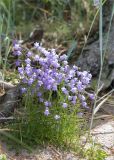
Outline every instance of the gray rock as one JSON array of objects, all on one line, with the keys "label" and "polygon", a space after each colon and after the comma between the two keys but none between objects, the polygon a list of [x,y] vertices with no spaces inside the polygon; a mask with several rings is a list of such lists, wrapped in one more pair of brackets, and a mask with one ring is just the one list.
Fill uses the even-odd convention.
[{"label": "gray rock", "polygon": [[[112,18],[112,21],[110,31],[108,38],[107,37],[108,34],[110,21],[112,12],[113,0],[108,0],[104,6],[103,7],[103,54],[105,54],[104,59],[102,75],[102,81],[104,84],[104,89],[108,88],[111,84],[112,86],[113,88],[114,86],[114,85],[112,85],[112,81],[114,80],[114,18]],[[98,78],[99,73],[101,66],[101,58],[100,53],[99,40],[96,40],[91,44],[85,47],[84,52],[81,54],[76,62],[76,66],[77,64],[82,70],[86,70],[90,71],[93,76],[93,77]]]}]

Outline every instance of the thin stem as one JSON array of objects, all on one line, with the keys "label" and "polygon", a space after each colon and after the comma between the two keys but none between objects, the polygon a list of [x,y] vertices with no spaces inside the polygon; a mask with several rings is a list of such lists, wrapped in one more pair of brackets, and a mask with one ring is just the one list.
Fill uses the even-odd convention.
[{"label": "thin stem", "polygon": [[102,14],[102,0],[100,0],[100,10],[99,25],[99,33],[100,39],[99,37],[100,51],[101,65],[100,70],[99,77],[96,89],[96,93],[95,100],[94,104],[93,109],[91,120],[90,127],[90,131],[92,128],[94,116],[94,111],[96,106],[98,93],[99,88],[100,84],[101,77],[103,68],[103,38],[102,34],[103,32],[102,27],[103,29],[102,24],[103,17]]},{"label": "thin stem", "polygon": [[[99,12],[100,8],[99,8],[96,13],[92,22],[88,33],[87,36],[86,40],[82,49],[81,54],[82,55],[85,47],[90,34],[92,29],[97,16]],[[107,0],[104,0],[102,4],[103,6]]]}]

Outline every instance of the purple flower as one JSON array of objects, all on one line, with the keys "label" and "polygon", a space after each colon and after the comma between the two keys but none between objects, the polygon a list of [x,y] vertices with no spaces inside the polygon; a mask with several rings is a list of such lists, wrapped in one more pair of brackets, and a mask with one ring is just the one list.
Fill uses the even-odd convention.
[{"label": "purple flower", "polygon": [[16,66],[20,66],[20,62],[21,63],[18,59],[15,63]]},{"label": "purple flower", "polygon": [[50,103],[47,101],[44,102],[44,103],[46,107],[48,107]]},{"label": "purple flower", "polygon": [[74,77],[76,78],[73,78],[74,82],[76,83],[78,79],[79,78]]},{"label": "purple flower", "polygon": [[76,101],[77,97],[78,96],[73,96],[72,99],[74,101]]},{"label": "purple flower", "polygon": [[17,56],[18,56],[22,55],[21,51],[17,50],[18,51],[14,51],[13,54]]},{"label": "purple flower", "polygon": [[27,89],[28,88],[21,88],[21,93],[23,93],[21,94],[26,93]]},{"label": "purple flower", "polygon": [[28,59],[25,59],[26,64],[30,64],[31,63],[31,59],[30,58],[26,58]]},{"label": "purple flower", "polygon": [[82,72],[78,71],[77,70],[77,75],[80,76],[81,76]]},{"label": "purple flower", "polygon": [[63,73],[65,69],[66,68],[62,67],[60,69]]},{"label": "purple flower", "polygon": [[32,78],[35,80],[37,77],[36,73],[33,73]]},{"label": "purple flower", "polygon": [[66,103],[64,103],[62,104],[63,108],[67,108],[68,106],[68,104]]},{"label": "purple flower", "polygon": [[15,51],[20,51],[21,49],[20,44],[16,43],[14,43],[13,47]]},{"label": "purple flower", "polygon": [[92,74],[88,74],[88,78],[91,79],[92,78]]},{"label": "purple flower", "polygon": [[67,61],[63,61],[63,64],[66,65],[69,63]]},{"label": "purple flower", "polygon": [[47,85],[46,89],[49,90],[51,90],[52,86],[51,85]]},{"label": "purple flower", "polygon": [[31,85],[32,85],[32,84],[34,81],[33,77],[32,79],[31,77],[28,81],[28,84]]},{"label": "purple flower", "polygon": [[38,82],[38,86],[42,86],[43,84],[43,82],[39,80]]},{"label": "purple flower", "polygon": [[84,95],[79,94],[79,97],[81,101],[85,101],[85,99],[86,99]]},{"label": "purple flower", "polygon": [[72,96],[68,96],[68,100],[72,101],[70,100],[72,100]]},{"label": "purple flower", "polygon": [[18,71],[20,74],[21,75],[25,74],[24,73],[24,68],[22,67],[18,67]]},{"label": "purple flower", "polygon": [[76,72],[78,69],[79,68],[75,65],[73,65],[73,68]]},{"label": "purple flower", "polygon": [[42,95],[41,91],[40,93],[39,91],[37,94],[38,97],[41,97]]},{"label": "purple flower", "polygon": [[67,73],[68,73],[70,69],[69,65],[65,65],[64,68],[64,72]]},{"label": "purple flower", "polygon": [[76,83],[74,79],[71,79],[70,81],[70,85],[73,86],[75,86]]},{"label": "purple flower", "polygon": [[76,104],[76,100],[71,101],[72,104],[75,105]]},{"label": "purple flower", "polygon": [[35,42],[34,45],[34,47],[38,49],[40,45],[38,44],[40,43]]},{"label": "purple flower", "polygon": [[25,78],[24,78],[21,80],[23,81],[21,82],[26,84],[27,83],[27,79]]},{"label": "purple flower", "polygon": [[95,95],[93,94],[88,94],[90,99],[93,100],[95,99]]},{"label": "purple flower", "polygon": [[81,81],[77,82],[77,88],[79,92],[82,92],[83,90],[84,89]]},{"label": "purple flower", "polygon": [[31,57],[33,54],[30,50],[29,52],[28,50],[27,57]]},{"label": "purple flower", "polygon": [[39,55],[35,55],[34,58],[35,61],[39,61],[40,58]]},{"label": "purple flower", "polygon": [[56,61],[52,61],[51,63],[55,68],[59,68],[60,66],[60,64]]},{"label": "purple flower", "polygon": [[27,76],[31,77],[32,73],[32,68],[28,63],[26,67],[25,66],[25,71],[27,75]]},{"label": "purple flower", "polygon": [[88,73],[87,71],[83,71],[81,74],[82,77],[87,77]]},{"label": "purple flower", "polygon": [[88,85],[90,83],[90,79],[86,77],[83,77],[81,80],[84,85]]},{"label": "purple flower", "polygon": [[68,95],[68,90],[64,87],[61,88],[61,89],[64,94]]},{"label": "purple flower", "polygon": [[18,50],[20,48],[19,44],[14,44],[14,46],[13,46],[15,50]]},{"label": "purple flower", "polygon": [[39,101],[42,102],[45,100],[43,98],[39,98]]},{"label": "purple flower", "polygon": [[49,109],[47,106],[44,112],[44,115],[48,116],[50,114]]},{"label": "purple flower", "polygon": [[53,91],[57,91],[57,85],[55,83],[52,88]]},{"label": "purple flower", "polygon": [[86,108],[87,107],[87,103],[83,101],[82,104],[82,106]]},{"label": "purple flower", "polygon": [[63,61],[63,60],[67,60],[67,55],[63,54],[64,55],[60,56],[60,60]]},{"label": "purple flower", "polygon": [[77,89],[76,87],[72,88],[71,91],[72,93],[76,93]]},{"label": "purple flower", "polygon": [[75,76],[75,72],[72,68],[69,72],[69,75],[68,76],[70,79],[74,77]]}]

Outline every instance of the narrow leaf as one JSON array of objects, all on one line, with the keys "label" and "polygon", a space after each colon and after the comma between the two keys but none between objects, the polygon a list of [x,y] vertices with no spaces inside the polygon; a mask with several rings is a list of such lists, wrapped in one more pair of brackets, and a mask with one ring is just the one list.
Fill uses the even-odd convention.
[{"label": "narrow leaf", "polygon": [[94,115],[97,113],[100,108],[108,99],[111,95],[108,96],[102,101],[98,104],[99,105],[95,107],[97,108],[95,108],[93,114],[94,112]]},{"label": "narrow leaf", "polygon": [[69,48],[67,53],[68,59],[69,61],[71,59],[75,52],[77,45],[77,41],[73,40],[71,43],[70,48]]}]

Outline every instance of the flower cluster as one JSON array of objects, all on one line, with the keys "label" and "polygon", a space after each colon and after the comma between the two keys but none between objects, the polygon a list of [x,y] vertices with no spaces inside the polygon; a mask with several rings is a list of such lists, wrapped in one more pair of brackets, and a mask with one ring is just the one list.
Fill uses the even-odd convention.
[{"label": "flower cluster", "polygon": [[[52,96],[55,91],[57,94],[61,94],[65,97],[61,100],[60,96],[58,102],[59,107],[66,108],[72,105],[76,106],[77,102],[81,101],[80,102],[83,107],[88,108],[87,102],[86,101],[86,97],[90,97],[90,99],[94,99],[94,95],[89,93],[85,92],[85,90],[88,86],[92,77],[92,76],[89,72],[85,71],[80,71],[78,67],[76,65],[70,66],[69,65],[67,61],[67,57],[65,54],[60,56],[56,54],[56,53],[55,49],[47,50],[38,43],[36,42],[33,47],[32,51],[28,50],[25,51],[21,46],[20,44],[16,43],[14,43],[13,50],[13,54],[19,58],[16,62],[16,66],[18,67],[18,70],[23,87],[21,89],[22,93],[26,94],[30,88],[32,88],[31,92],[31,96],[33,94],[37,95],[37,99],[39,103],[45,107],[44,114],[48,116],[50,113],[50,108],[52,108],[54,104],[54,101]],[[54,115],[55,120],[60,119],[60,116],[61,115],[58,114]],[[84,95],[87,94],[87,96]]]}]

